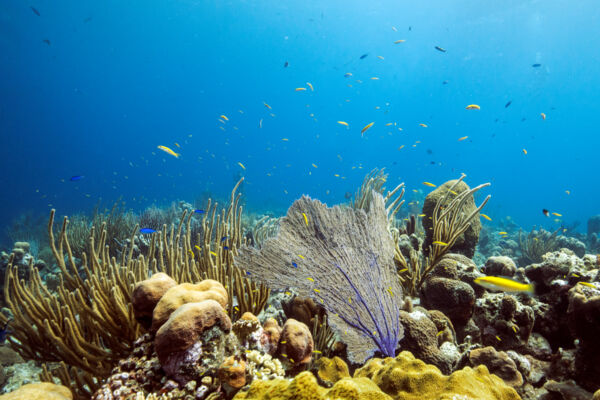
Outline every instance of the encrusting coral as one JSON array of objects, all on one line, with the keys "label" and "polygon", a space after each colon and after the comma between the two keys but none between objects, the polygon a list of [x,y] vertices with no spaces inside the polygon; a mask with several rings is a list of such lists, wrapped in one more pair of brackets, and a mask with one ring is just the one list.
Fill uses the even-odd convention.
[{"label": "encrusting coral", "polygon": [[399,322],[399,310],[402,303],[402,291],[393,265],[394,243],[388,229],[388,217],[383,197],[374,192],[368,212],[338,206],[330,208],[318,201],[304,197],[294,202],[280,223],[280,229],[276,238],[268,239],[260,250],[247,247],[242,248],[236,260],[239,266],[271,288],[283,290],[293,286],[301,296],[310,297],[327,310],[329,323],[348,347],[350,360],[361,362],[378,350],[389,356],[394,356],[398,341],[402,336],[402,327]]}]

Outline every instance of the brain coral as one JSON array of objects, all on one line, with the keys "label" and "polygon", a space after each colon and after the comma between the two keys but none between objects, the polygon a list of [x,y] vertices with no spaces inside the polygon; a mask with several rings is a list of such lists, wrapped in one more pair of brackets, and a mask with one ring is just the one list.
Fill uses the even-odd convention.
[{"label": "brain coral", "polygon": [[296,376],[293,380],[277,379],[269,381],[255,380],[247,391],[238,392],[234,399],[246,399],[309,400],[328,399],[351,400],[355,399],[378,400],[438,400],[461,399],[514,400],[521,399],[515,390],[507,385],[499,378],[489,373],[486,367],[480,366],[473,369],[467,367],[448,376],[443,374],[435,367],[418,360],[409,352],[403,351],[395,358],[380,359],[376,358],[370,360],[361,368],[356,371],[353,378],[344,378],[336,382],[330,390],[317,385],[315,376],[308,372],[304,372]]}]

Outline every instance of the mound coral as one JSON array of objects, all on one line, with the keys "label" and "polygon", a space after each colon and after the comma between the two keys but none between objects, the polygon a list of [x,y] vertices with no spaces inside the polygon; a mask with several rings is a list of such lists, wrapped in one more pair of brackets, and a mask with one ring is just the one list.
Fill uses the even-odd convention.
[{"label": "mound coral", "polygon": [[64,386],[58,385],[51,383],[30,383],[32,384],[27,384],[12,392],[0,396],[0,400],[72,400],[73,398],[72,394],[69,389]]}]

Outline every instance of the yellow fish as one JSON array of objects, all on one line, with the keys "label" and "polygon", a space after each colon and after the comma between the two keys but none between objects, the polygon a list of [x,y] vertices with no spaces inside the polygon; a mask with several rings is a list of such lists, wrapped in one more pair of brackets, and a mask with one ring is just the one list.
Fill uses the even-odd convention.
[{"label": "yellow fish", "polygon": [[432,183],[428,182],[423,182],[423,185],[431,187],[436,187],[436,185]]},{"label": "yellow fish", "polygon": [[406,146],[404,145],[400,145],[402,146],[399,146],[397,150],[400,150]]},{"label": "yellow fish", "polygon": [[196,245],[194,246],[198,251],[202,251],[203,250],[199,247],[201,246]]},{"label": "yellow fish", "polygon": [[562,217],[562,214],[556,213],[557,212],[552,212],[552,215],[559,217]]},{"label": "yellow fish", "polygon": [[307,89],[303,87],[298,87],[300,88],[296,88],[295,91],[306,91]]},{"label": "yellow fish", "polygon": [[382,56],[377,56],[377,58],[381,59],[379,60],[384,60],[384,57]]},{"label": "yellow fish", "polygon": [[464,137],[460,137],[458,140],[458,141],[462,141],[467,139],[469,137],[467,136],[462,136]]},{"label": "yellow fish", "polygon": [[546,114],[542,112],[541,114],[540,112],[540,115],[544,121],[546,118]]},{"label": "yellow fish", "polygon": [[374,125],[374,122],[372,122],[368,124],[361,130],[361,136],[369,129]]},{"label": "yellow fish", "polygon": [[469,104],[471,105],[467,105],[466,108],[468,110],[480,110],[480,106],[476,104]]},{"label": "yellow fish", "polygon": [[[379,77],[372,77],[369,79],[374,80],[379,80]],[[378,108],[377,106],[376,109]]]},{"label": "yellow fish", "polygon": [[474,282],[481,286],[491,290],[497,291],[512,292],[523,292],[533,294],[534,288],[532,284],[526,284],[519,282],[506,278],[494,276],[484,276],[484,277],[475,278]]},{"label": "yellow fish", "polygon": [[314,91],[314,87],[313,86],[310,82],[306,82],[306,83],[309,87],[311,91]]},{"label": "yellow fish", "polygon": [[385,126],[390,126],[394,124],[391,122],[387,123],[386,122]]},{"label": "yellow fish", "polygon": [[223,115],[220,115],[220,119],[221,118],[226,121],[228,121],[229,120],[227,116]]},{"label": "yellow fish", "polygon": [[568,195],[570,195],[570,190],[565,190],[565,193]]},{"label": "yellow fish", "polygon": [[594,289],[598,289],[599,288],[594,285],[594,284],[587,282],[579,281],[581,282],[577,282],[577,283]]},{"label": "yellow fish", "polygon": [[180,148],[180,145],[176,142],[174,143],[176,147]]},{"label": "yellow fish", "polygon": [[289,139],[287,138],[283,138],[280,140],[285,141],[289,141]]},{"label": "yellow fish", "polygon": [[245,170],[246,170],[246,167],[240,162],[236,163],[242,168]]},{"label": "yellow fish", "polygon": [[160,149],[165,152],[177,158],[181,155],[180,154],[175,152],[171,149],[170,148],[165,146],[160,145],[156,147],[159,149]]},{"label": "yellow fish", "polygon": [[489,221],[493,220],[487,215],[482,213],[479,215]]},{"label": "yellow fish", "polygon": [[343,125],[347,127],[349,127],[349,124],[347,122],[343,121],[337,121],[338,124]]},{"label": "yellow fish", "polygon": [[394,44],[397,44],[405,42],[406,41],[401,39],[399,40],[394,41]]},{"label": "yellow fish", "polygon": [[302,214],[305,221],[305,223],[308,227],[308,219],[305,213],[303,212]]},{"label": "yellow fish", "polygon": [[313,163],[311,164],[314,168],[318,168],[319,167],[315,164]]},{"label": "yellow fish", "polygon": [[268,109],[272,109],[272,107],[268,104],[265,102],[263,102],[264,106],[268,108]]},{"label": "yellow fish", "polygon": [[502,232],[498,232],[499,235],[507,235],[508,233],[503,231]]},{"label": "yellow fish", "polygon": [[524,154],[525,155],[529,154],[528,153],[526,149],[524,148],[523,147],[522,151]]},{"label": "yellow fish", "polygon": [[429,126],[423,123],[421,123],[418,125],[425,128]]},{"label": "yellow fish", "polygon": [[444,242],[440,241],[433,241],[432,244],[437,245],[444,246],[448,246],[448,244]]}]

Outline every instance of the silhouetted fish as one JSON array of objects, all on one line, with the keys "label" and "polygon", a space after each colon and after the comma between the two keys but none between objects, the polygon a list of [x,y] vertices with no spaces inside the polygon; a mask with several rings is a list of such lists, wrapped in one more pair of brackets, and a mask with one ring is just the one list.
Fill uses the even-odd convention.
[{"label": "silhouetted fish", "polygon": [[40,16],[41,15],[39,11],[35,8],[32,6],[30,6],[31,9],[34,13],[35,14],[38,16]]},{"label": "silhouetted fish", "polygon": [[540,63],[536,63],[531,65],[533,66],[531,67],[537,68],[541,66],[541,64]]},{"label": "silhouetted fish", "polygon": [[289,62],[287,61],[285,61],[284,66],[284,68],[287,68],[289,66]]},{"label": "silhouetted fish", "polygon": [[85,23],[87,23],[91,21],[92,19],[92,17],[91,16],[86,18],[82,21]]},{"label": "silhouetted fish", "polygon": [[50,45],[51,44],[49,40],[47,39],[45,39],[42,41],[48,45]]},{"label": "silhouetted fish", "polygon": [[70,181],[78,181],[84,178],[84,176],[82,175],[80,176],[72,176],[70,179]]},{"label": "silhouetted fish", "polygon": [[512,101],[513,100],[509,101],[505,104],[505,108],[507,108],[511,105]]},{"label": "silhouetted fish", "polygon": [[360,56],[360,58],[361,60],[366,58],[368,55],[368,53],[366,53]]},{"label": "silhouetted fish", "polygon": [[344,196],[346,200],[347,199],[350,199],[352,197],[352,193],[350,192],[346,192]]},{"label": "silhouetted fish", "polygon": [[441,52],[446,52],[446,49],[443,48],[439,46],[435,46],[435,49]]}]

